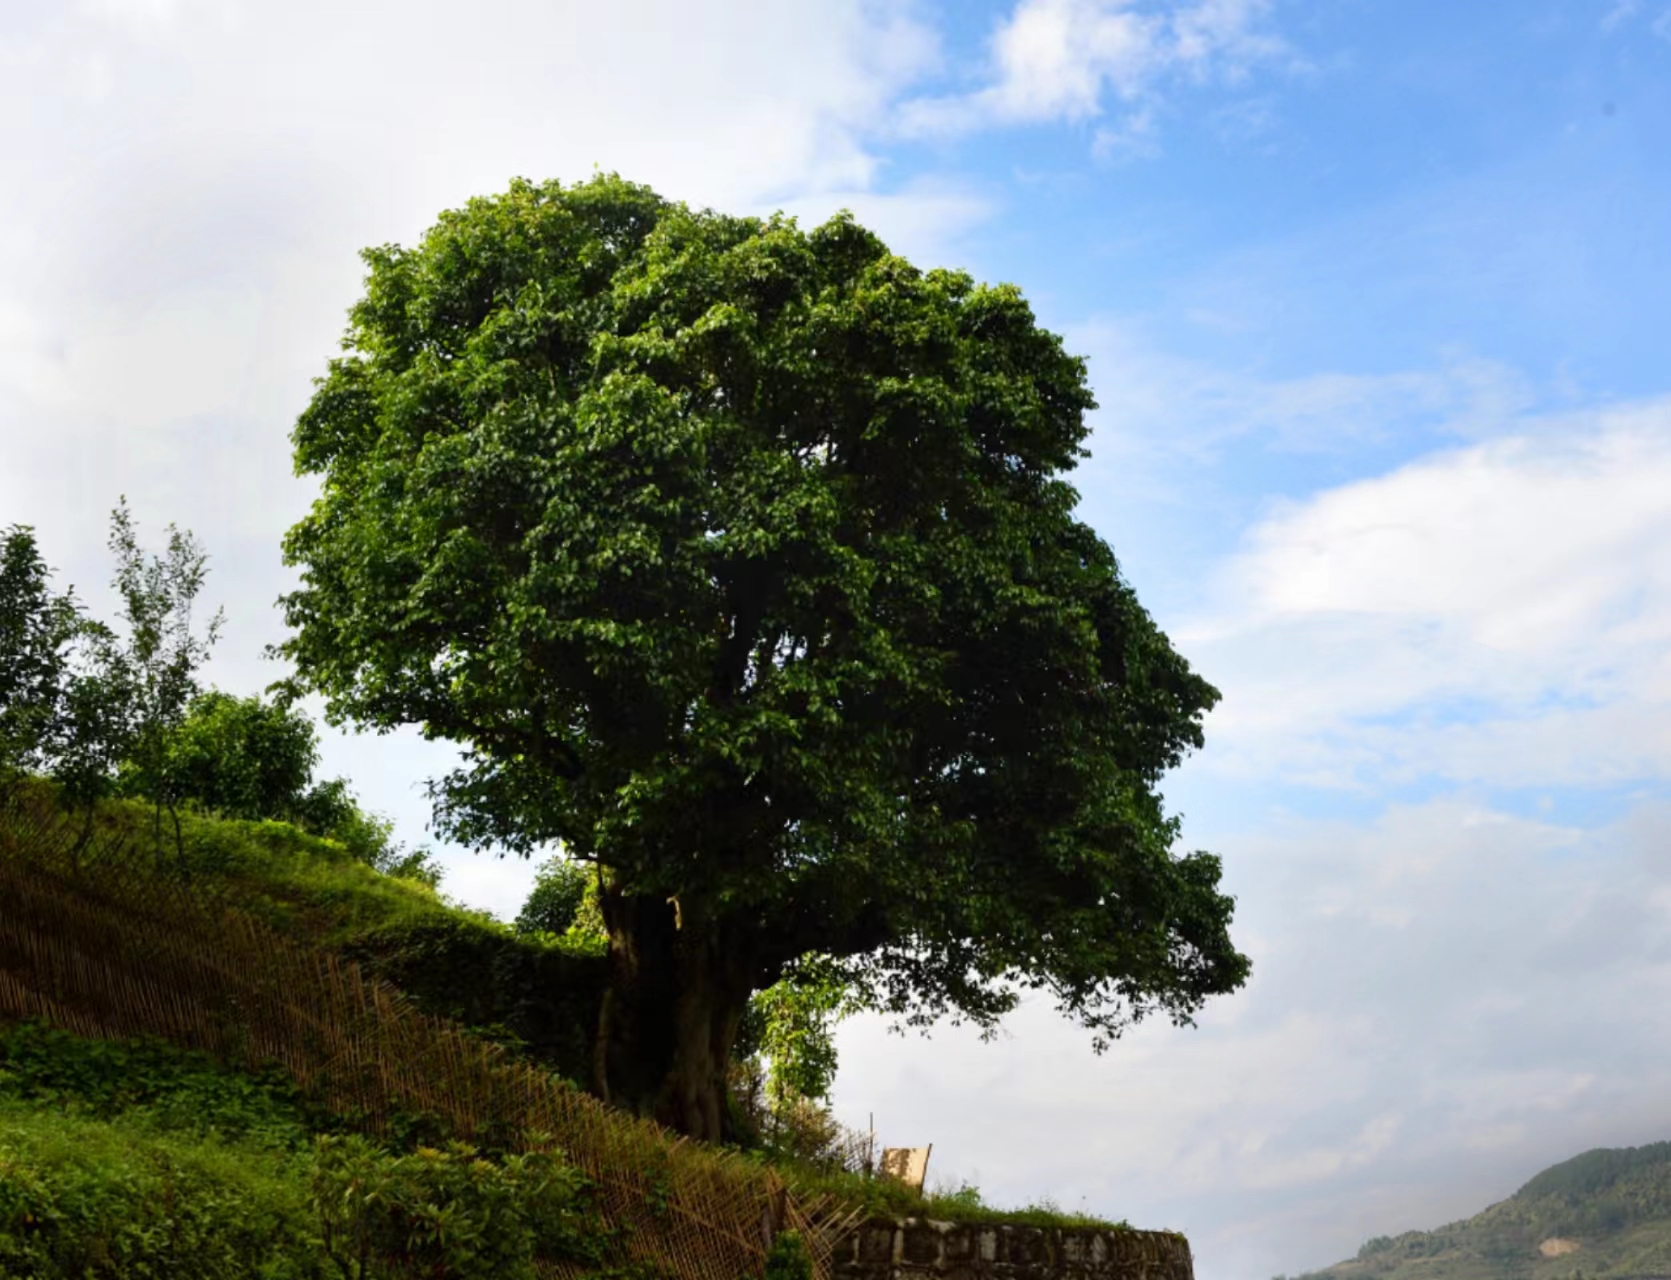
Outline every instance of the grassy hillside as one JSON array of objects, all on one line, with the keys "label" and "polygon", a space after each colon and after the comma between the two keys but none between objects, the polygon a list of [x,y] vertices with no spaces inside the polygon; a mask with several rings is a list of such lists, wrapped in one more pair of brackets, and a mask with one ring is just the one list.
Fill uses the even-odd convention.
[{"label": "grassy hillside", "polygon": [[[520,935],[488,913],[461,908],[421,880],[385,874],[355,859],[345,847],[282,822],[242,821],[189,812],[182,815],[183,858],[167,832],[160,855],[153,836],[153,811],[142,802],[117,800],[101,806],[88,861],[95,880],[121,866],[147,880],[155,877],[208,904],[228,904],[286,937],[332,951],[396,986],[425,1012],[456,1021],[495,1043],[527,1054],[577,1083],[590,1075],[590,1029],[596,1025],[605,976],[602,948],[588,939]],[[38,815],[51,794],[39,784],[24,800]]]},{"label": "grassy hillside", "polygon": [[[444,983],[418,1001],[378,976],[376,965],[447,972],[449,964],[417,964],[400,939],[425,938],[427,951],[488,955],[486,971],[499,990],[513,990],[538,963],[597,963],[554,942],[514,938],[494,922],[451,907],[421,886],[384,883],[334,850],[274,825],[193,820],[183,848],[149,840],[144,810],[114,805],[86,847],[45,795],[0,807],[0,1025],[39,1021],[91,1041],[163,1040],[238,1073],[282,1074],[311,1115],[324,1116],[365,1146],[325,1170],[355,1196],[372,1186],[380,1203],[410,1203],[418,1223],[452,1223],[472,1203],[488,1214],[511,1212],[532,1189],[508,1185],[530,1177],[543,1186],[568,1169],[583,1179],[601,1237],[615,1242],[608,1265],[721,1280],[762,1270],[764,1212],[825,1260],[852,1211],[825,1193],[786,1187],[784,1176],[736,1156],[676,1141],[653,1123],[607,1109],[530,1051],[506,1053],[499,1029],[471,1029],[423,1007],[450,999]],[[0,1152],[7,1192],[30,1185],[47,1201],[84,1181],[84,1167],[46,1159],[40,1152],[75,1149],[80,1136],[50,1133],[23,1154]],[[28,1202],[11,1204],[0,1230],[10,1247],[51,1217]],[[134,1168],[174,1167],[174,1155],[151,1142],[86,1135],[88,1142],[128,1144]],[[38,1124],[0,1124],[15,1147]],[[217,1198],[215,1185],[192,1182],[191,1195]],[[61,1273],[1,1265],[0,1275]],[[344,957],[351,946],[373,955],[368,965]],[[87,1274],[147,1275],[131,1265]],[[166,1203],[176,1184],[167,1178],[156,1193]],[[291,1175],[315,1186],[318,1168]],[[93,1125],[126,1124],[122,1118],[92,1117]],[[99,1221],[126,1222],[127,1209]],[[148,1274],[175,1274],[161,1263]]]},{"label": "grassy hillside", "polygon": [[[928,1200],[896,1183],[784,1166],[674,1140],[651,1123],[614,1112],[581,1091],[604,973],[596,939],[520,935],[491,917],[455,906],[423,882],[389,876],[288,825],[185,814],[182,842],[154,840],[153,813],[131,801],[106,805],[87,845],[41,786],[0,805],[0,1276],[198,1275],[184,1259],[220,1258],[218,1274],[383,1276],[483,1231],[507,1243],[486,1275],[654,1273],[731,1280],[763,1266],[762,1213],[771,1213],[823,1265],[843,1232],[869,1212],[1075,1224],[1048,1205],[1000,1214],[970,1191]],[[550,1236],[523,1226],[535,1220],[585,1225]],[[345,1239],[364,1257],[344,1270]],[[449,1276],[476,1273],[449,1262]]]},{"label": "grassy hillside", "polygon": [[1311,1275],[1342,1280],[1598,1280],[1642,1280],[1671,1278],[1671,1141],[1633,1148],[1592,1150],[1542,1171],[1509,1198],[1466,1220],[1435,1229],[1372,1239],[1360,1249],[1357,1257]]},{"label": "grassy hillside", "polygon": [[558,1268],[571,1275],[600,1269],[611,1237],[579,1172],[551,1157],[488,1158],[465,1148],[403,1150],[369,1143],[308,1104],[283,1076],[231,1073],[209,1059],[159,1042],[88,1041],[30,1023],[0,1027],[0,1276],[47,1280],[147,1276],[211,1280],[247,1275],[282,1280],[351,1276],[366,1280],[419,1274],[529,1280]]}]

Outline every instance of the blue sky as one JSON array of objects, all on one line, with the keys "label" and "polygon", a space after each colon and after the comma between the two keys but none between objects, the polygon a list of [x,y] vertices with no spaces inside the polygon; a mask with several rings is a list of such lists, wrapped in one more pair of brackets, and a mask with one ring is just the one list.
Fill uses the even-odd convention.
[{"label": "blue sky", "polygon": [[[1671,1137],[1671,1029],[1657,1016],[1671,990],[1671,379],[1671,0],[1521,0],[1460,5],[1384,0],[800,0],[621,0],[611,6],[478,0],[468,22],[437,0],[11,0],[0,22],[0,523],[35,523],[49,556],[95,605],[106,602],[105,515],[125,491],[144,529],[178,520],[205,539],[229,622],[211,674],[223,687],[254,692],[278,674],[258,654],[282,633],[271,602],[289,583],[277,542],[313,496],[290,472],[286,435],[357,296],[360,246],[415,238],[442,210],[522,176],[576,179],[610,168],[694,203],[818,219],[847,206],[915,261],[1016,283],[1088,363],[1099,400],[1082,504],[1168,632],[1225,695],[1201,752],[1165,784],[1191,845],[1221,852],[1256,977],[1188,1030],[1143,1026],[1103,1057],[1044,1007],[1025,1006],[992,1045],[951,1030],[905,1039],[862,1019],[844,1027],[837,1110],[900,1143],[933,1141],[937,1176],[974,1179],[1000,1203],[1044,1198],[1190,1233],[1202,1280],[1296,1272],[1344,1257],[1364,1238],[1463,1217],[1577,1150]],[[448,756],[402,735],[328,740],[328,762],[417,841],[427,817],[419,786]],[[521,901],[529,868],[447,851],[452,893],[507,914]]]}]

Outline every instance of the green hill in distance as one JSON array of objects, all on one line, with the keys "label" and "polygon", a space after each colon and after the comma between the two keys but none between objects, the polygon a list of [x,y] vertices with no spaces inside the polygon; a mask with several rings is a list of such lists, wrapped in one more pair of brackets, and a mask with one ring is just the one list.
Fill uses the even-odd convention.
[{"label": "green hill in distance", "polygon": [[1671,1141],[1631,1148],[1591,1150],[1542,1171],[1507,1199],[1470,1218],[1432,1230],[1377,1237],[1365,1243],[1354,1258],[1292,1280],[1558,1280],[1671,1280]]}]

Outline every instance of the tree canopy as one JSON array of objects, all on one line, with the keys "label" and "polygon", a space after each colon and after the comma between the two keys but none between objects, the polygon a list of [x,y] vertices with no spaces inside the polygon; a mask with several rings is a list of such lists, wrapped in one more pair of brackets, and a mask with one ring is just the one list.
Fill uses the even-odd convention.
[{"label": "tree canopy", "polygon": [[1084,454],[1087,375],[1012,286],[980,286],[960,271],[918,271],[845,214],[816,227],[693,210],[612,176],[573,186],[524,183],[446,214],[415,248],[376,248],[343,345],[294,429],[295,462],[323,491],[284,543],[302,585],[283,600],[299,681],[326,696],[330,716],[382,729],[411,724],[466,748],[465,767],[433,784],[439,824],[456,839],[528,853],[549,843],[608,870],[603,905],[616,973],[599,1035],[597,1088],[705,1137],[723,1131],[724,1063],[748,997],[805,955],[826,956],[871,1004],[915,1020],[951,1013],[989,1025],[1027,988],[1042,988],[1101,1041],[1152,1011],[1182,1020],[1245,979],[1215,856],[1174,850],[1178,830],[1156,787],[1201,736],[1201,719],[1217,698],[1141,608],[1106,542],[1073,515],[1078,496],[1064,478]]}]

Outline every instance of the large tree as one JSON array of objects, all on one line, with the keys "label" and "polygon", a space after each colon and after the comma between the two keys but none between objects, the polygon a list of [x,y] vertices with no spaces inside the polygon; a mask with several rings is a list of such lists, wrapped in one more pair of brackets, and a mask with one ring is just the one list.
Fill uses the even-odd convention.
[{"label": "large tree", "polygon": [[322,495],[284,543],[303,585],[282,601],[294,635],[281,648],[335,717],[383,729],[408,724],[465,746],[465,767],[434,784],[439,824],[457,839],[524,852],[552,843],[603,870],[613,981],[597,1036],[596,1087],[700,1137],[725,1132],[725,1068],[748,997],[805,954],[828,956],[872,1003],[911,1020],[957,1015],[990,1024],[1027,988],[1043,988],[1102,1041],[1154,1010],[1180,1021],[1245,978],[1214,856],[1179,853],[1156,784],[1201,739],[1200,720],[1217,696],[1156,629],[1098,535],[1073,517],[1077,494],[1062,478],[1085,452],[1086,372],[1010,286],[980,287],[958,271],[918,271],[845,215],[816,228],[691,210],[612,176],[574,186],[526,184],[444,215],[417,247],[370,249],[365,294],[293,437],[298,470],[321,477]]}]

